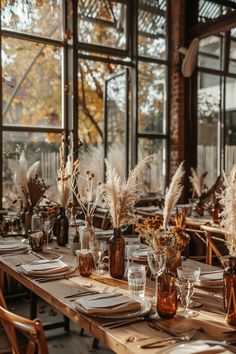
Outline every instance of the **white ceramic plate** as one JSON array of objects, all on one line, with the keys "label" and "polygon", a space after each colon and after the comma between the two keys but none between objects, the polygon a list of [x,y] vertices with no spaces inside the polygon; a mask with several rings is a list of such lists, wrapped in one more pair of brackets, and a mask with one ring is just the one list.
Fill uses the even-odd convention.
[{"label": "white ceramic plate", "polygon": [[73,305],[76,310],[88,316],[100,318],[109,319],[127,319],[139,316],[142,316],[150,312],[151,308],[151,304],[150,302],[146,300],[142,300],[135,298],[138,302],[139,300],[141,304],[141,306],[140,310],[135,312],[129,313],[125,313],[119,314],[121,313],[113,314],[111,313],[110,315],[106,314],[105,315],[99,314],[87,314],[87,312],[82,310],[83,309],[79,307],[76,307],[76,302],[73,302]]},{"label": "white ceramic plate", "polygon": [[160,351],[161,354],[184,354],[209,353],[213,354],[214,353],[220,353],[220,349],[222,348],[223,353],[225,349],[223,347],[219,346],[214,350],[214,345],[213,347],[209,345],[206,342],[199,340],[198,341],[186,342],[181,343],[177,344],[178,343],[169,346],[165,348]]},{"label": "white ceramic plate", "polygon": [[69,269],[65,270],[60,272],[60,271],[52,273],[46,273],[46,271],[42,272],[38,271],[32,272],[31,271],[29,275],[29,273],[24,271],[20,266],[18,270],[18,271],[23,274],[31,277],[44,278],[51,278],[66,275],[70,274],[75,271],[75,267],[73,266],[69,266]]}]

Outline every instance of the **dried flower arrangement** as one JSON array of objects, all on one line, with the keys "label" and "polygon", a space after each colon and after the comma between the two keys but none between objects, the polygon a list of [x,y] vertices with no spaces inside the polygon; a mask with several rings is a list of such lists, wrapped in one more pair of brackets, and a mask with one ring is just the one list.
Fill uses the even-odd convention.
[{"label": "dried flower arrangement", "polygon": [[68,186],[68,178],[70,178],[71,174],[72,158],[72,154],[70,153],[66,159],[65,153],[66,149],[66,146],[64,134],[62,132],[61,143],[59,150],[60,166],[58,171],[57,182],[58,197],[60,205],[65,208],[68,204],[70,199],[70,190]]},{"label": "dried flower arrangement", "polygon": [[191,175],[189,178],[190,182],[192,186],[192,195],[197,197],[200,199],[202,199],[207,192],[209,190],[204,182],[204,178],[205,179],[208,173],[206,172],[205,172],[200,175],[196,172],[198,171],[191,167]]},{"label": "dried flower arrangement", "polygon": [[221,214],[222,214],[221,226],[225,228],[226,232],[225,240],[230,256],[236,256],[236,165],[234,165],[228,177],[224,173],[224,189],[222,189],[220,202],[222,206],[223,210]]},{"label": "dried flower arrangement", "polygon": [[18,162],[18,167],[15,172],[14,179],[19,196],[22,201],[24,208],[34,207],[38,204],[43,197],[45,192],[49,187],[44,181],[37,176],[37,172],[40,161],[37,161],[32,165],[28,168],[28,164],[25,157],[25,153],[23,151]]},{"label": "dried flower arrangement", "polygon": [[168,226],[171,214],[172,211],[181,195],[183,188],[183,178],[184,174],[183,163],[181,163],[174,175],[172,181],[168,190],[165,197],[165,201],[164,212],[163,216],[157,216],[154,218],[150,218],[146,219],[143,223],[137,223],[136,230],[139,234],[144,240],[152,249],[157,250],[163,247],[172,248],[176,250],[182,251],[187,245],[189,240],[189,236],[185,232],[186,213],[186,209],[182,209],[180,214],[177,208],[175,218],[175,226]]},{"label": "dried flower arrangement", "polygon": [[137,164],[135,168],[130,171],[127,181],[126,181],[119,176],[115,168],[113,168],[109,161],[106,160],[106,182],[103,186],[105,202],[105,206],[108,208],[110,215],[113,227],[116,228],[124,227],[131,223],[135,222],[136,218],[133,208],[135,204],[139,199],[140,186],[138,178],[143,171],[154,159],[155,155],[150,155]]}]

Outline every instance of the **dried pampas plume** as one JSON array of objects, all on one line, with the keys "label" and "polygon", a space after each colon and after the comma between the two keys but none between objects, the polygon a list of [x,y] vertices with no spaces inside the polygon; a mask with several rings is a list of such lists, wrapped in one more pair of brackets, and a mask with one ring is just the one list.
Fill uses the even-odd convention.
[{"label": "dried pampas plume", "polygon": [[175,173],[173,177],[170,185],[166,193],[165,197],[163,221],[163,226],[164,230],[166,230],[168,224],[172,209],[173,209],[181,195],[183,188],[183,177],[185,172],[183,166],[183,161],[179,166]]},{"label": "dried pampas plume", "polygon": [[232,256],[236,256],[236,165],[234,165],[231,171],[229,176],[224,175],[224,187],[225,187],[221,193],[221,197],[220,202],[223,207],[221,226],[225,228],[226,232],[226,244],[229,250],[229,254]]},{"label": "dried pampas plume", "polygon": [[138,178],[143,171],[145,167],[151,163],[154,159],[155,155],[150,155],[137,164],[135,168],[130,171],[127,181],[122,180],[116,171],[106,159],[106,166],[107,170],[106,175],[106,184],[104,185],[105,193],[105,203],[110,213],[111,218],[113,226],[116,228],[124,226],[135,221],[135,215],[133,211],[134,204],[139,200],[139,185]]},{"label": "dried pampas plume", "polygon": [[201,175],[198,175],[197,171],[192,167],[191,168],[191,175],[189,178],[190,182],[192,185],[193,190],[193,194],[196,194],[197,197],[201,198],[204,193],[205,191],[206,193],[207,188],[204,182],[205,177],[207,176],[207,172],[205,172]]}]

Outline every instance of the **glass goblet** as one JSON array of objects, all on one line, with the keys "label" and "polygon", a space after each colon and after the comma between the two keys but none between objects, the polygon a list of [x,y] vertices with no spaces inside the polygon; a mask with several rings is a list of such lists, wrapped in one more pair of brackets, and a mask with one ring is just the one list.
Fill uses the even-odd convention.
[{"label": "glass goblet", "polygon": [[[165,268],[166,262],[166,253],[164,250],[161,250],[157,251],[149,251],[147,254],[147,258],[149,267],[151,271],[151,272],[155,278],[155,290],[154,303],[157,304],[158,288],[158,278],[163,272]],[[156,305],[155,308],[156,310]],[[157,311],[156,314],[157,316]]]},{"label": "glass goblet", "polygon": [[100,269],[100,264],[101,266],[102,259],[105,249],[105,242],[99,242],[97,239],[95,242],[90,245],[90,251],[92,254],[94,262],[95,270],[96,273],[99,274],[103,273],[103,270]]},{"label": "glass goblet", "polygon": [[44,231],[46,234],[46,245],[45,249],[48,250],[52,249],[51,248],[49,245],[49,236],[52,229],[52,221],[48,219],[47,218],[44,222],[44,226],[43,227]]},{"label": "glass goblet", "polygon": [[189,308],[191,298],[194,292],[194,286],[199,280],[200,275],[200,271],[201,271],[199,267],[194,267],[187,266],[189,267],[178,267],[177,269],[177,273],[178,277],[177,280],[177,284],[180,290],[181,302],[184,308],[182,312],[179,313],[183,315],[183,316],[187,318],[191,317],[195,317],[199,314],[197,312],[190,309]]}]

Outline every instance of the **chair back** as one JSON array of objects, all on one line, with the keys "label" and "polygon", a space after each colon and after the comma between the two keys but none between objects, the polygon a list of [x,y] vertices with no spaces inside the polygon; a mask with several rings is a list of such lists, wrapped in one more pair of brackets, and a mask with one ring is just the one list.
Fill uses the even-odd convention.
[{"label": "chair back", "polygon": [[39,319],[31,320],[15,314],[7,310],[5,301],[2,293],[0,289],[0,320],[2,324],[8,339],[12,348],[12,352],[15,354],[20,354],[20,350],[19,345],[17,340],[16,329],[28,337],[28,342],[27,347],[26,354],[34,354],[37,348],[38,350],[38,354],[48,354],[48,349],[46,340],[41,320]]}]

